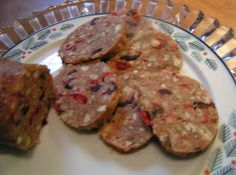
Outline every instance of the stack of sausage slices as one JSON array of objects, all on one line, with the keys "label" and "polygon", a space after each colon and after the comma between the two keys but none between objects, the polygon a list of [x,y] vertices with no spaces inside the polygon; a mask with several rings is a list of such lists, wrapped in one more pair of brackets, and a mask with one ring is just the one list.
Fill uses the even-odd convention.
[{"label": "stack of sausage slices", "polygon": [[214,104],[208,94],[198,82],[179,73],[183,64],[183,59],[176,43],[171,37],[157,31],[143,18],[134,10],[129,11],[115,12],[111,15],[97,17],[79,27],[66,38],[59,51],[59,54],[64,64],[63,68],[55,80],[58,97],[55,107],[60,119],[73,128],[90,130],[97,127],[100,136],[103,141],[118,151],[124,153],[132,152],[139,149],[148,144],[152,137],[156,136],[160,143],[167,151],[180,156],[185,156],[200,152],[208,148],[213,141],[217,133],[218,123],[218,115]]}]

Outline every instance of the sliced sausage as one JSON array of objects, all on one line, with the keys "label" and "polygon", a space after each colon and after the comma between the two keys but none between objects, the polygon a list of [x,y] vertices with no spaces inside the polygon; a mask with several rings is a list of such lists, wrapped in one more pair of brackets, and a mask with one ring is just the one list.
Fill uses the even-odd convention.
[{"label": "sliced sausage", "polygon": [[68,63],[75,64],[96,59],[101,59],[108,56],[113,54],[113,52],[117,52],[125,40],[125,24],[123,19],[119,17],[115,16],[108,15],[108,16],[97,17],[92,19],[92,20],[85,23],[80,26],[66,38],[65,42],[61,46],[60,51],[59,49],[59,54],[61,58],[64,63]]},{"label": "sliced sausage", "polygon": [[179,72],[183,65],[183,60],[176,42],[169,36],[157,31],[152,26],[147,20],[139,15],[134,9],[130,11],[120,11],[114,14],[123,17],[126,21],[128,28],[126,32],[128,42],[127,46],[123,48],[121,52],[108,61],[108,64],[115,70],[118,75],[128,72],[136,70],[143,70],[153,72],[157,72],[163,69],[167,69],[171,71]]},{"label": "sliced sausage", "polygon": [[153,134],[150,128],[144,124],[143,120],[140,118],[141,112],[139,105],[135,102],[134,98],[130,98],[132,99],[127,99],[119,102],[118,107],[110,122],[106,123],[103,127],[101,127],[99,134],[103,141],[114,148],[118,151],[124,153],[129,153],[137,150],[143,147],[148,144]]},{"label": "sliced sausage", "polygon": [[116,76],[112,73],[110,69],[106,64],[102,62],[96,63],[89,63],[77,65],[76,66],[70,65],[65,66],[63,69],[55,79],[55,83],[56,87],[59,97],[56,102],[55,109],[57,110],[59,117],[66,123],[72,127],[80,129],[89,129],[96,128],[104,122],[110,117],[118,102],[120,95],[116,80]]},{"label": "sliced sausage", "polygon": [[27,150],[31,148],[40,142],[40,132],[42,128],[47,122],[47,118],[49,110],[51,106],[55,100],[55,92],[53,84],[53,80],[46,66],[29,64],[24,64],[17,62],[10,61],[6,59],[0,58],[0,127],[0,143],[17,148],[23,150]]},{"label": "sliced sausage", "polygon": [[145,112],[144,119],[148,119],[152,122],[145,122],[152,126],[154,134],[155,134],[165,149],[174,154],[181,156],[185,156],[203,151],[208,148],[213,141],[217,133],[218,127],[218,115],[214,104],[207,92],[197,81],[185,76],[165,70],[157,73],[141,72],[131,73],[122,75],[126,82],[129,82],[136,91],[139,92],[139,103],[141,107]]}]

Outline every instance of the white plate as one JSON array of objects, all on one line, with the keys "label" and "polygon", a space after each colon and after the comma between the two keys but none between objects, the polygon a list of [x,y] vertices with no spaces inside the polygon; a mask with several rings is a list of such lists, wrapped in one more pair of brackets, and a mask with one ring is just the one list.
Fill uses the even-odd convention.
[{"label": "white plate", "polygon": [[[162,150],[158,143],[153,142],[143,149],[134,153],[126,155],[120,154],[108,147],[101,141],[96,133],[79,132],[72,129],[63,124],[57,117],[53,109],[49,115],[49,124],[43,129],[41,137],[41,143],[32,150],[25,153],[20,153],[5,147],[0,147],[0,175],[24,175],[29,174],[40,175],[44,174],[49,175],[87,175],[91,174],[102,175],[142,175],[191,175],[206,174],[222,175],[227,174],[236,175],[236,84],[228,69],[216,54],[211,49],[190,33],[172,25],[155,19],[148,18],[153,24],[153,26],[165,33],[170,34],[178,43],[182,51],[184,59],[184,65],[182,73],[198,80],[208,91],[216,105],[220,118],[220,129],[219,134],[209,150],[195,157],[185,159],[181,159],[171,156]],[[60,45],[65,37],[78,26],[99,15],[92,15],[68,20],[48,27],[32,35],[19,43],[6,53],[5,57],[26,63],[32,63],[45,64],[51,69],[51,73],[55,76],[62,64],[57,52]]]}]

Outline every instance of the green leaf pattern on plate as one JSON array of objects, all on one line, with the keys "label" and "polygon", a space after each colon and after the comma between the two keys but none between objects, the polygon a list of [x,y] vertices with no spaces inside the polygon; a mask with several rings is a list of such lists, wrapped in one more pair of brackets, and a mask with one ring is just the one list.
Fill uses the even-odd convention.
[{"label": "green leaf pattern on plate", "polygon": [[46,29],[48,30],[44,30],[38,33],[38,40],[44,40],[50,35],[51,31],[50,29]]},{"label": "green leaf pattern on plate", "polygon": [[[60,23],[58,29],[61,31],[59,31],[53,26],[37,33],[36,34],[29,37],[20,44],[19,43],[19,47],[15,47],[8,52],[5,56],[7,58],[9,58],[16,61],[21,61],[21,59],[26,58],[28,54],[32,54],[39,49],[45,47],[49,42],[50,44],[50,40],[54,40],[64,36],[65,34],[64,32],[74,27],[74,24],[68,23]],[[24,54],[21,53],[25,52],[24,53]]]},{"label": "green leaf pattern on plate", "polygon": [[219,170],[214,173],[213,175],[235,175],[235,171],[236,173],[235,169],[236,168],[234,168],[230,165],[226,165],[228,166],[223,167]]},{"label": "green leaf pattern on plate", "polygon": [[49,42],[46,41],[37,41],[39,42],[35,42],[30,48],[32,50],[36,50],[45,45]]},{"label": "green leaf pattern on plate", "polygon": [[215,71],[217,68],[217,64],[215,60],[207,58],[205,61],[205,63],[211,70]]},{"label": "green leaf pattern on plate", "polygon": [[193,38],[190,34],[186,32],[180,31],[175,30],[172,26],[166,23],[162,22],[157,22],[159,23],[155,23],[160,31],[172,36],[173,38],[179,46],[180,49],[184,52],[190,52],[193,59],[198,63],[200,63],[204,61],[205,65],[210,69],[208,70],[216,71],[218,67],[217,63],[215,60],[207,58],[206,55],[208,54],[206,50],[206,46],[198,40]]},{"label": "green leaf pattern on plate", "polygon": [[201,51],[205,50],[205,46],[200,42],[196,40],[197,41],[189,42],[189,47],[192,49],[197,51]]},{"label": "green leaf pattern on plate", "polygon": [[15,61],[20,61],[20,55],[24,52],[20,49],[17,49],[13,50],[9,52],[5,55],[5,57]]},{"label": "green leaf pattern on plate", "polygon": [[70,29],[74,27],[74,25],[69,23],[65,23],[67,24],[63,24],[60,29],[60,30],[65,31]]},{"label": "green leaf pattern on plate", "polygon": [[233,111],[231,114],[229,121],[229,125],[233,127],[235,130],[236,128],[236,111]]},{"label": "green leaf pattern on plate", "polygon": [[163,32],[167,34],[171,35],[174,31],[173,27],[168,24],[164,23],[159,23],[159,29]]},{"label": "green leaf pattern on plate", "polygon": [[32,48],[32,46],[35,42],[35,41],[34,37],[29,37],[28,39],[24,41],[22,48],[25,50],[28,50],[31,46]]},{"label": "green leaf pattern on plate", "polygon": [[211,154],[209,158],[207,164],[208,162],[209,169],[210,167],[211,172],[216,170],[220,168],[223,161],[223,156],[222,151],[219,147],[215,149]]},{"label": "green leaf pattern on plate", "polygon": [[[211,175],[236,175],[236,139],[235,116],[235,109],[231,114],[229,118],[229,121],[221,125],[218,137],[222,144],[218,147],[213,150],[208,158],[207,162],[206,171],[210,171]],[[206,173],[203,175],[207,175],[210,173]]]},{"label": "green leaf pattern on plate", "polygon": [[186,33],[178,32],[176,32],[173,36],[174,39],[181,40],[189,40],[191,37],[192,36]]},{"label": "green leaf pattern on plate", "polygon": [[188,47],[184,41],[176,39],[177,40],[175,40],[181,49],[185,52],[189,51],[188,50]]},{"label": "green leaf pattern on plate", "polygon": [[218,136],[220,140],[224,143],[231,138],[231,131],[230,126],[224,123],[224,124],[221,125],[219,132],[219,136]]},{"label": "green leaf pattern on plate", "polygon": [[61,32],[54,32],[56,33],[52,33],[49,37],[49,38],[54,40],[55,39],[59,38],[59,37],[63,36],[63,33]]},{"label": "green leaf pattern on plate", "polygon": [[236,155],[236,139],[234,139],[226,143],[224,147],[225,149],[226,157],[235,157]]},{"label": "green leaf pattern on plate", "polygon": [[200,62],[204,59],[203,58],[199,52],[193,51],[192,51],[191,55],[194,59],[195,60],[199,63]]}]

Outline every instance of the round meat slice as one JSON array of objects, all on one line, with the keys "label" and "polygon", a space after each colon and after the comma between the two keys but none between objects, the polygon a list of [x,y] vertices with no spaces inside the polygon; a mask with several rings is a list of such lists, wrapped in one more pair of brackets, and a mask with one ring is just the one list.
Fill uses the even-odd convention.
[{"label": "round meat slice", "polygon": [[160,105],[159,106],[160,101],[156,96],[156,88],[153,81],[157,81],[152,79],[148,76],[152,76],[152,72],[140,71],[136,71],[138,70],[126,73],[125,73],[119,76],[118,81],[118,82],[122,88],[123,86],[123,91],[121,91],[127,95],[124,96],[128,96],[128,92],[133,95],[139,104],[141,109],[142,109],[140,117],[147,126],[151,126],[152,122],[152,118],[156,117],[156,115],[163,111],[162,110],[162,109]]},{"label": "round meat slice", "polygon": [[185,156],[202,151],[208,148],[213,141],[217,133],[218,127],[218,115],[215,106],[207,92],[198,82],[188,77],[166,71],[164,71],[157,73],[139,72],[138,74],[131,73],[126,75],[126,79],[140,94],[139,102],[143,111],[143,118],[148,122],[146,123],[152,125],[154,134],[159,138],[160,142],[166,150],[180,156]]},{"label": "round meat slice", "polygon": [[188,77],[175,74],[163,74],[163,73],[154,78],[159,81],[156,81],[155,85],[157,88],[157,93],[156,98],[160,99],[163,112],[161,116],[157,117],[153,120],[153,130],[154,134],[158,137],[161,143],[165,148],[167,150],[177,155],[184,156],[203,151],[207,149],[214,139],[217,134],[218,128],[218,115],[215,106],[207,92],[198,82]]},{"label": "round meat slice", "polygon": [[75,64],[96,59],[107,57],[117,52],[125,40],[125,24],[122,18],[115,16],[109,15],[107,16],[97,17],[86,23],[80,26],[66,38],[65,42],[62,45],[59,51],[59,55],[64,63],[68,63]]},{"label": "round meat slice", "polygon": [[138,89],[134,89],[132,86],[132,81],[125,81],[127,80],[122,78],[124,77],[119,75],[118,80],[119,87],[122,87],[122,94],[118,104],[118,106],[110,122],[107,123],[101,128],[99,133],[104,142],[113,147],[118,151],[123,153],[127,153],[135,151],[147,145],[149,141],[153,135],[151,129],[145,122],[142,117],[143,112],[140,107],[140,106],[137,102],[139,98],[140,94]]},{"label": "round meat slice", "polygon": [[155,29],[150,29],[145,32],[141,30],[134,35],[131,42],[130,42],[128,47],[124,49],[112,59],[108,63],[116,72],[117,74],[121,74],[132,71],[139,70],[143,70],[151,72],[156,72],[165,69],[178,72],[182,68],[183,64],[183,59],[176,43],[171,37],[159,32],[155,31]]},{"label": "round meat slice", "polygon": [[102,62],[94,63],[75,65],[77,66],[69,65],[65,66],[63,70],[60,73],[55,79],[55,85],[59,96],[55,106],[57,112],[60,118],[66,123],[72,127],[80,129],[89,129],[96,128],[104,122],[110,117],[116,106],[118,102],[120,95],[116,82],[116,76],[112,73],[110,69],[106,64]]},{"label": "round meat slice", "polygon": [[140,117],[140,109],[138,105],[134,100],[134,98],[130,98],[132,99],[127,99],[119,102],[118,107],[113,117],[110,122],[106,123],[100,130],[100,135],[104,142],[113,147],[118,151],[124,153],[129,153],[141,148],[148,144],[149,141],[153,135],[151,129],[143,123],[143,122]]},{"label": "round meat slice", "polygon": [[179,48],[177,44],[171,37],[160,32],[151,32],[146,34],[139,37],[137,35],[137,39],[133,39],[135,40],[133,45],[130,51],[129,49],[128,55],[131,53],[137,53],[139,49],[142,51],[142,56],[140,57],[140,61],[141,62],[137,61],[132,65],[138,70],[142,70],[155,71],[165,69],[167,69],[171,71],[180,71],[183,65],[183,59],[180,52]]}]

